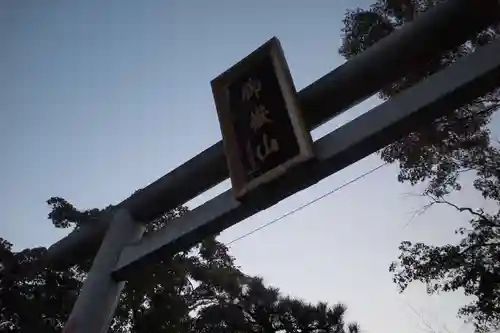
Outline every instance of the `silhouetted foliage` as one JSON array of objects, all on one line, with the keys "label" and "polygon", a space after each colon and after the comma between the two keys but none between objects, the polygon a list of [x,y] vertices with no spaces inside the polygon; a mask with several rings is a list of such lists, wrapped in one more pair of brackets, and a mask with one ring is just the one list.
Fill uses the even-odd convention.
[{"label": "silhouetted foliage", "polygon": [[[496,90],[467,105],[447,113],[424,127],[382,150],[381,155],[382,159],[391,163],[398,162],[401,168],[398,180],[416,184],[422,182],[430,182],[428,190],[431,194],[440,196],[460,188],[457,179],[460,173],[471,170],[470,163],[476,163],[478,153],[490,146],[490,138],[487,126],[493,113],[500,106],[500,91]],[[367,10],[359,9],[348,11],[345,17],[342,44],[339,53],[348,59],[357,55],[402,26],[404,23],[413,21],[421,13],[443,0],[379,0]],[[381,91],[380,96],[385,100],[454,62],[459,58],[472,52],[479,46],[487,44],[498,38],[500,31],[499,25],[479,33],[476,37],[457,48],[439,56],[432,61],[418,64],[406,75]]]},{"label": "silhouetted foliage", "polygon": [[[355,333],[359,330],[355,324],[346,325],[343,320],[345,307],[340,304],[332,306],[322,303],[315,305],[281,296],[278,289],[265,286],[261,278],[244,275],[236,266],[225,245],[211,237],[201,242],[193,248],[170,257],[159,258],[156,262],[143,268],[140,275],[132,278],[126,285],[111,325],[110,332],[254,332],[315,332]],[[0,239],[0,332],[60,332],[70,312],[90,265],[90,260],[63,271],[43,268],[41,260],[46,251],[42,248],[13,252],[12,247],[6,240]],[[99,218],[102,211],[96,209],[81,211],[62,198],[50,198],[47,203],[52,207],[49,217],[55,226],[61,228],[76,228]],[[180,206],[147,225],[146,235],[157,230],[189,210]],[[111,206],[105,210],[112,210]]]},{"label": "silhouetted foliage", "polygon": [[[500,204],[500,151],[491,139],[488,127],[492,114],[500,107],[500,91],[497,89],[455,110],[449,110],[441,117],[383,149],[380,154],[384,161],[399,164],[400,170],[397,180],[415,185],[421,183],[426,185],[423,194],[430,199],[429,207],[436,204],[444,204],[472,215],[468,228],[455,231],[463,238],[457,245],[436,246],[419,243],[403,242],[400,247],[401,253],[398,262],[391,265],[390,270],[395,273],[394,280],[402,291],[413,281],[426,283],[429,292],[464,290],[467,295],[475,296],[476,300],[460,309],[460,315],[473,320],[478,331],[483,331],[500,328],[499,289],[500,285],[499,242],[500,212],[489,214],[481,210],[468,207],[459,207],[446,200],[447,195],[462,188],[462,174],[469,173],[475,176],[473,186],[487,199]],[[347,12],[344,21],[342,45],[339,51],[347,60],[364,51],[405,24],[414,20],[422,13],[444,0],[379,0],[366,10],[358,8]],[[454,62],[458,59],[491,42],[499,37],[500,29],[498,25],[484,30],[465,43],[430,60],[417,64],[404,77],[383,89],[380,93],[381,99],[388,99]]]}]

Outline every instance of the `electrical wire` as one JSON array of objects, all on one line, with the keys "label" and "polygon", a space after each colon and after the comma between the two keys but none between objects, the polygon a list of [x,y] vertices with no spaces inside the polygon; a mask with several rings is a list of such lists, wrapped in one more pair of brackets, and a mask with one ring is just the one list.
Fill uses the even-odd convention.
[{"label": "electrical wire", "polygon": [[387,162],[376,167],[371,169],[357,177],[326,193],[298,207],[268,222],[263,225],[256,228],[232,240],[224,245],[228,246],[249,236],[289,216],[290,216],[306,207],[323,199],[348,186],[365,177],[387,165]]}]

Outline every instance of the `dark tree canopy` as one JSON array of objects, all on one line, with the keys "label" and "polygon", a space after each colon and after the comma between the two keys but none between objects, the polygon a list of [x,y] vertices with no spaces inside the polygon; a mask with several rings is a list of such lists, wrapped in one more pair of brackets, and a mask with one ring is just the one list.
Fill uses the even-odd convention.
[{"label": "dark tree canopy", "polygon": [[[399,164],[400,170],[397,180],[415,185],[421,183],[425,184],[424,194],[430,201],[426,208],[439,204],[448,206],[470,215],[469,228],[457,228],[456,232],[461,238],[460,243],[441,246],[437,246],[421,243],[403,242],[400,247],[401,253],[397,261],[389,267],[394,274],[394,280],[403,292],[412,281],[419,281],[426,284],[429,293],[462,290],[468,295],[475,296],[475,300],[461,309],[459,314],[474,322],[478,331],[494,330],[500,328],[500,197],[500,152],[498,143],[492,140],[488,126],[493,113],[500,107],[500,90],[497,89],[456,110],[445,110],[445,115],[383,149],[380,154],[384,161]],[[444,0],[377,0],[371,7],[364,9],[358,8],[347,12],[344,21],[343,38],[339,53],[348,59],[362,52],[406,23],[413,21],[422,13]],[[478,48],[500,37],[499,25],[484,30],[460,46],[425,62],[418,64],[401,79],[384,88],[380,93],[381,99],[388,99]],[[473,186],[487,200],[494,203],[495,209],[490,213],[478,208],[459,207],[447,200],[447,194],[462,190],[463,173],[473,174]]]},{"label": "dark tree canopy", "polygon": [[[123,292],[109,332],[140,332],[284,332],[355,333],[359,330],[355,324],[346,325],[343,319],[346,308],[341,304],[330,306],[324,303],[314,305],[302,301],[281,296],[278,289],[264,286],[262,278],[245,275],[236,266],[225,245],[210,237],[191,249],[159,260],[155,264],[143,268],[141,275],[128,282]],[[0,332],[60,332],[70,312],[91,262],[82,262],[70,269],[58,271],[40,266],[40,260],[46,252],[45,248],[29,249],[19,252],[12,252],[12,246],[6,240],[0,239]],[[60,228],[77,227],[96,220],[102,211],[97,209],[81,211],[62,198],[52,198],[47,201],[52,209],[49,216],[55,226]],[[147,233],[157,230],[173,219],[187,212],[187,207],[180,207],[169,212],[147,226]]]},{"label": "dark tree canopy", "polygon": [[[399,180],[416,184],[424,181],[429,184],[428,189],[429,193],[441,196],[459,188],[458,176],[465,171],[475,170],[471,164],[476,164],[482,149],[490,146],[490,132],[487,126],[493,113],[500,105],[500,91],[496,90],[456,110],[449,110],[446,115],[437,119],[432,123],[414,132],[382,150],[381,157],[386,161],[392,163],[397,162],[401,166]],[[348,59],[357,55],[402,26],[404,23],[413,21],[420,14],[443,0],[378,0],[369,8],[364,10],[359,8],[347,12],[344,23],[342,44],[339,53]],[[430,61],[417,65],[404,77],[380,91],[380,97],[386,99],[409,87],[454,62],[459,58],[472,52],[479,46],[487,44],[498,37],[500,33],[500,26],[495,26],[484,31],[460,46]]]}]

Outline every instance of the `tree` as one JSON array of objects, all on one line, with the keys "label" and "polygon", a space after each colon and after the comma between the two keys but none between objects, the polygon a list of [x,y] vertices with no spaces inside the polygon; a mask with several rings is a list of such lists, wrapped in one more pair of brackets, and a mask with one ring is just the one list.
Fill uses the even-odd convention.
[{"label": "tree", "polygon": [[12,253],[12,244],[0,238],[0,327],[2,332],[56,332],[55,328],[62,326],[71,309],[75,294],[73,292],[81,286],[79,280],[75,279],[73,270],[61,272],[45,269],[38,271],[32,269],[37,261],[44,255],[45,249],[41,248],[29,249],[16,253]]},{"label": "tree", "polygon": [[[470,159],[475,159],[478,152],[490,146],[490,134],[487,126],[493,113],[500,105],[500,90],[496,90],[460,108],[446,112],[446,115],[439,118],[382,150],[381,155],[382,159],[391,163],[398,162],[401,168],[398,178],[414,185],[421,182],[429,182],[428,192],[440,196],[461,188],[457,180],[461,173],[472,170],[468,164]],[[383,38],[401,27],[404,23],[413,21],[420,14],[443,0],[379,0],[367,10],[357,9],[348,11],[344,19],[343,38],[339,53],[348,59],[362,52]],[[436,72],[475,50],[479,46],[487,44],[498,37],[500,33],[500,26],[495,26],[484,31],[462,45],[431,60],[420,64],[415,64],[414,68],[402,78],[380,91],[380,98],[387,99],[412,86],[426,77]]]},{"label": "tree", "polygon": [[[469,228],[457,228],[456,233],[463,238],[457,243],[444,246],[436,246],[420,243],[403,242],[400,247],[401,253],[397,262],[389,266],[402,292],[413,280],[426,283],[429,293],[462,289],[467,295],[475,296],[476,300],[459,310],[459,315],[473,320],[478,331],[500,328],[500,263],[499,242],[500,210],[488,213],[480,209],[456,206],[446,198],[450,193],[461,190],[464,179],[463,174],[467,173],[473,177],[473,186],[487,200],[494,202],[500,209],[500,152],[497,144],[491,140],[488,126],[493,113],[500,107],[500,90],[497,89],[455,110],[443,110],[445,115],[422,127],[383,149],[379,154],[385,162],[400,164],[398,180],[412,184],[426,184],[423,193],[430,201],[426,208],[440,203],[471,215]],[[445,0],[378,0],[367,9],[349,10],[345,15],[342,42],[339,53],[348,59],[364,51],[405,24],[414,20],[422,13]],[[500,37],[500,26],[496,25],[484,30],[463,44],[432,59],[415,65],[405,76],[381,90],[379,95],[383,99],[388,99],[475,50],[479,46],[485,45]]]},{"label": "tree", "polygon": [[478,176],[474,182],[474,186],[481,191],[483,197],[496,203],[496,211],[489,213],[479,208],[461,207],[449,201],[443,196],[439,196],[429,193],[423,194],[431,200],[423,209],[424,211],[435,205],[445,205],[471,216],[468,227],[457,228],[454,232],[462,238],[458,243],[441,246],[430,245],[423,243],[402,242],[399,248],[401,252],[397,261],[391,264],[390,271],[394,273],[394,281],[403,292],[412,281],[419,281],[426,284],[429,293],[463,290],[466,295],[475,296],[475,300],[460,309],[459,314],[464,317],[472,319],[478,331],[497,330],[500,326],[500,150],[495,147],[490,147],[479,155],[479,162],[474,168]]},{"label": "tree", "polygon": [[[245,275],[235,266],[234,258],[229,255],[228,248],[213,237],[209,237],[194,247],[170,257],[160,258],[155,263],[143,268],[140,278],[129,280],[122,294],[112,322],[110,332],[282,332],[316,332],[355,333],[359,331],[355,324],[345,325],[343,318],[346,308],[341,304],[332,306],[322,303],[315,305],[281,296],[278,289],[264,286],[262,278]],[[40,260],[46,252],[45,248],[30,249],[19,252],[12,252],[12,245],[0,238],[0,331],[5,332],[59,332],[68,316],[91,263],[89,259],[63,271],[40,266]],[[102,211],[97,209],[80,211],[61,197],[47,200],[52,209],[49,216],[55,226],[61,228],[76,228],[95,221],[103,211],[113,210],[112,205]],[[188,211],[186,207],[178,207],[148,225],[146,233],[153,232]]]},{"label": "tree", "polygon": [[468,228],[461,227],[454,231],[463,238],[457,243],[440,246],[429,245],[420,242],[414,243],[408,241],[402,242],[399,248],[401,252],[397,261],[391,264],[390,271],[394,272],[394,281],[403,292],[412,281],[419,281],[427,285],[427,289],[429,293],[453,291],[461,289],[466,295],[475,296],[475,300],[458,310],[460,315],[472,319],[478,331],[496,330],[500,325],[500,232],[500,210],[495,214],[489,214],[479,209],[472,209],[468,207],[460,207],[442,198],[434,197],[427,207],[437,204],[445,204],[461,212],[466,212],[472,215]]}]

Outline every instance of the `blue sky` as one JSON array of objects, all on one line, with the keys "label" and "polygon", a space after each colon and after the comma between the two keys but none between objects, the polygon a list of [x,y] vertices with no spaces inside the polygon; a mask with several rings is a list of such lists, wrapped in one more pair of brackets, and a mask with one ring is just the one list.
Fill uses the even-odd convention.
[{"label": "blue sky", "polygon": [[[221,136],[210,87],[211,80],[271,37],[276,35],[281,41],[297,88],[301,89],[344,62],[338,55],[343,15],[346,9],[370,4],[370,0],[262,1],[183,0],[35,1],[3,1],[0,5],[0,39],[2,46],[0,57],[0,152],[3,157],[0,181],[0,236],[14,243],[16,249],[35,246],[49,246],[67,232],[53,228],[47,218],[48,208],[44,201],[53,196],[62,196],[81,208],[103,207],[120,201],[219,140]],[[452,229],[466,217],[440,207],[409,223],[412,213],[422,205],[421,201],[404,194],[415,190],[396,182],[397,167],[389,166],[274,225],[233,244],[231,250],[244,271],[262,276],[285,293],[312,301],[345,302],[349,307],[349,318],[358,321],[367,332],[423,332],[416,326],[423,324],[411,308],[417,309],[438,331],[444,323],[453,332],[469,332],[470,328],[455,318],[456,309],[464,300],[460,294],[428,297],[421,286],[413,286],[405,295],[398,295],[387,270],[389,263],[397,257],[399,241],[408,239],[442,243],[452,239]],[[380,164],[378,157],[371,156],[264,212],[258,214],[223,233],[220,240],[229,241],[310,200]],[[366,111],[379,101],[372,98],[314,132],[316,138]],[[227,182],[191,202],[191,208],[229,186]],[[456,200],[479,203],[474,196],[465,193]]]}]

